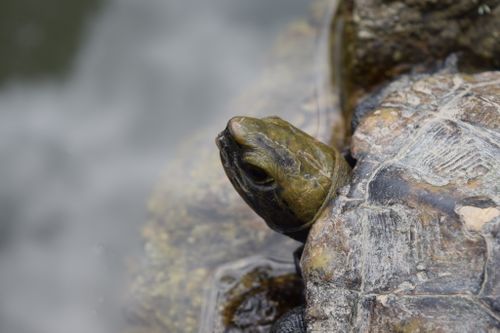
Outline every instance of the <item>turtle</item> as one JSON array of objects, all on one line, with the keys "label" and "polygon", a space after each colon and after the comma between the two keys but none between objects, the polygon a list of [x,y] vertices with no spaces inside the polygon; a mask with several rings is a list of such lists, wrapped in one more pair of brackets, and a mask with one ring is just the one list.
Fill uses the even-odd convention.
[{"label": "turtle", "polygon": [[[269,115],[269,111],[291,121],[294,125],[330,146],[336,147],[346,157],[344,148],[349,141],[349,108],[341,107],[343,103],[349,104],[344,95],[355,96],[359,89],[363,92],[377,83],[375,78],[398,75],[423,59],[440,57],[456,49],[452,47],[443,47],[451,34],[436,34],[431,25],[416,27],[427,36],[440,36],[439,48],[426,47],[420,39],[406,53],[408,44],[398,41],[411,40],[414,31],[400,35],[398,1],[369,1],[371,8],[394,7],[392,16],[397,21],[394,29],[386,29],[386,24],[379,19],[376,27],[358,26],[360,14],[371,14],[365,10],[367,1],[314,0],[311,12],[290,25],[277,40],[267,66],[238,98],[230,102],[227,108],[212,116],[210,123],[188,133],[155,188],[148,205],[149,218],[142,231],[145,251],[140,265],[130,265],[133,278],[127,310],[132,323],[126,332],[198,332],[201,324],[200,311],[208,302],[203,291],[219,267],[248,256],[259,255],[287,258],[297,246],[297,242],[268,230],[257,215],[241,201],[222,171],[213,138],[220,125],[220,119],[226,119],[235,114],[243,114],[258,117]],[[486,59],[500,59],[495,52],[491,58],[488,45],[496,49],[498,44],[494,38],[497,11],[488,0],[492,13],[478,16],[470,7],[466,13],[454,10],[450,18],[445,14],[446,21],[471,16],[482,30],[480,34],[463,33],[462,37],[472,41],[474,46],[480,41],[481,46],[477,51],[486,52]],[[388,47],[380,48],[376,31],[393,32],[398,39]],[[454,7],[452,2],[436,6],[433,1],[427,1],[421,16],[429,17],[433,8],[441,11],[447,6]],[[376,57],[379,50],[390,51],[396,61],[386,62],[387,57]],[[414,0],[405,0],[410,16],[414,17]],[[402,67],[398,54],[417,55],[403,61]],[[455,34],[460,34],[462,30],[445,22]],[[357,87],[368,78],[369,87]],[[438,54],[429,57],[428,51],[439,50]],[[433,15],[432,23],[444,15]],[[303,272],[306,280],[310,277],[307,269]],[[371,60],[367,64],[359,63],[363,59]],[[404,47],[405,52],[401,53],[398,46]],[[294,323],[298,317],[291,317]]]},{"label": "turtle", "polygon": [[242,116],[233,117],[216,139],[225,172],[238,193],[272,229],[306,243],[300,264],[306,287],[306,308],[295,310],[280,321],[285,326],[273,328],[275,332],[297,332],[307,330],[313,332],[345,332],[352,331],[375,332],[491,332],[500,330],[500,83],[500,71],[473,74],[437,73],[403,79],[384,95],[379,104],[363,116],[353,134],[350,152],[356,161],[353,170],[337,148],[321,142],[277,116],[258,118]]}]

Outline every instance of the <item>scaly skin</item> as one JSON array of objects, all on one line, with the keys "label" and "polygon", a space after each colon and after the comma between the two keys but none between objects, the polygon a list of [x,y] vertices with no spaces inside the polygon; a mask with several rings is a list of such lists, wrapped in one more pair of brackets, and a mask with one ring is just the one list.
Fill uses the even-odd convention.
[{"label": "scaly skin", "polygon": [[350,181],[351,168],[337,150],[320,142],[278,117],[269,117],[260,119],[248,117],[234,117],[228,123],[227,127],[216,139],[225,171],[233,186],[254,211],[260,215],[272,229],[289,236],[301,242],[305,242],[308,231],[327,199],[335,196],[337,189]]}]

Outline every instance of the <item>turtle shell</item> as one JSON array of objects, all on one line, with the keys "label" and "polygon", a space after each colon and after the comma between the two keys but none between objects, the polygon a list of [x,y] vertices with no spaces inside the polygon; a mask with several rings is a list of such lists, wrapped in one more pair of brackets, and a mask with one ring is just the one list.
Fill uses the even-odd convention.
[{"label": "turtle shell", "polygon": [[301,262],[307,290],[307,315],[309,331],[348,332],[491,332],[500,330],[500,146],[500,72],[485,72],[477,75],[455,74],[439,74],[419,76],[417,80],[403,80],[395,91],[387,95],[375,110],[362,119],[353,136],[352,152],[357,161],[351,184],[341,190],[342,194],[332,202],[312,228]]}]

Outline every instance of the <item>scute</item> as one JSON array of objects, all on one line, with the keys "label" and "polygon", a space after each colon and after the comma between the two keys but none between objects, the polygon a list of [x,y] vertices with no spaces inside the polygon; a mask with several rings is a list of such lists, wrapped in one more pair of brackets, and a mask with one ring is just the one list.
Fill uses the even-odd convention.
[{"label": "scute", "polygon": [[401,332],[430,331],[450,332],[493,331],[500,329],[500,210],[499,206],[500,162],[500,128],[497,123],[500,118],[500,71],[475,75],[453,74],[420,75],[418,80],[405,80],[397,91],[388,94],[374,111],[363,118],[353,136],[352,147],[353,156],[358,159],[351,184],[331,205],[312,228],[301,262],[306,282],[308,329],[313,332],[322,330],[339,331]]},{"label": "scute", "polygon": [[366,297],[360,308],[360,319],[359,326],[362,332],[367,331],[375,333],[396,332],[489,332],[494,332],[500,329],[498,319],[480,304],[467,296],[443,296],[439,295],[433,296],[405,296],[398,297],[386,296]]}]

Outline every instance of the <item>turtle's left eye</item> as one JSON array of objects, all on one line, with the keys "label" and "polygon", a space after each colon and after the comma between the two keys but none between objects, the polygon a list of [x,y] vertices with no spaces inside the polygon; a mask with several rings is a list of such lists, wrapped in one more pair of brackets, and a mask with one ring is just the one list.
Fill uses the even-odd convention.
[{"label": "turtle's left eye", "polygon": [[264,185],[269,184],[273,182],[273,178],[264,170],[259,167],[256,166],[248,163],[244,163],[242,167],[246,175],[253,181],[257,184],[262,185]]}]

